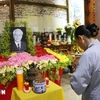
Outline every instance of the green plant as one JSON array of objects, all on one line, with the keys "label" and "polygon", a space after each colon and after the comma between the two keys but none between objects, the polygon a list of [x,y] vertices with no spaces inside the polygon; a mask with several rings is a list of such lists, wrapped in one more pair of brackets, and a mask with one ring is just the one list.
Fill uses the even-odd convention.
[{"label": "green plant", "polygon": [[[59,73],[60,69],[64,69],[64,65],[63,67],[64,64],[63,64],[58,61],[55,62],[57,63],[51,63],[51,69],[49,69],[47,70],[49,79],[53,81],[61,79],[60,78]],[[50,66],[49,65],[49,67],[50,67]]]},{"label": "green plant", "polygon": [[66,26],[65,25],[65,30],[67,34],[67,36],[70,36],[71,38],[71,43],[73,44],[75,41],[74,35],[75,31],[75,27],[73,25],[69,24]]},{"label": "green plant", "polygon": [[55,59],[56,60],[52,60],[44,61],[46,60],[38,62],[37,65],[41,71],[41,73],[45,73],[43,74],[47,73],[50,80],[55,81],[55,80],[59,80],[60,79],[59,72],[60,69],[65,69],[65,66],[67,69],[67,64],[66,63],[62,63]]},{"label": "green plant", "polygon": [[0,38],[1,39],[0,42],[0,52],[3,56],[4,57],[6,58],[10,56],[11,53],[10,48],[10,38],[11,32],[10,31],[10,27],[26,27],[26,36],[25,40],[26,38],[27,48],[27,52],[31,54],[32,55],[36,54],[35,53],[34,44],[33,43],[32,30],[29,28],[28,27],[27,23],[23,21],[18,22],[10,21],[11,22],[6,21],[4,24],[4,28],[2,32],[2,34]]},{"label": "green plant", "polygon": [[6,74],[0,74],[0,80],[2,80],[0,83],[6,86],[7,82],[9,81],[10,82],[15,78],[16,74],[15,73],[15,69],[14,72],[10,71],[11,72],[6,72]]}]

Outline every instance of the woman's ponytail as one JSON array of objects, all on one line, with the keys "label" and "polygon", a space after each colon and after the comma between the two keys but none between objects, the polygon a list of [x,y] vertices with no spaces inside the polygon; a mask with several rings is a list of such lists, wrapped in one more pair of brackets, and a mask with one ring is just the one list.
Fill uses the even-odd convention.
[{"label": "woman's ponytail", "polygon": [[89,26],[88,24],[86,28],[90,31],[91,34],[91,37],[96,37],[98,35],[99,27],[95,24],[89,24]]}]

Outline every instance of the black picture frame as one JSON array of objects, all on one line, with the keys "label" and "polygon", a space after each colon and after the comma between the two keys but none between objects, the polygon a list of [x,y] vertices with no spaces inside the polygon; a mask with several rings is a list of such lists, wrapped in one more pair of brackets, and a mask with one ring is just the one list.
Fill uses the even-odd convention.
[{"label": "black picture frame", "polygon": [[[10,27],[10,34],[11,32],[10,41],[10,48],[11,52],[21,52],[26,51],[27,48],[26,43],[26,27]],[[15,46],[13,35],[13,31],[16,29],[20,29],[23,33],[23,35],[21,41],[21,46],[19,50],[18,47]],[[23,43],[23,44],[22,45],[22,43]]]}]

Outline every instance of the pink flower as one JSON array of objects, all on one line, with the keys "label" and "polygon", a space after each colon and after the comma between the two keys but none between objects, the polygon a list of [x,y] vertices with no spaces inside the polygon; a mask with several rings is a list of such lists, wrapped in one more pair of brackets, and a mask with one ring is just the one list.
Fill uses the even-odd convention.
[{"label": "pink flower", "polygon": [[2,62],[0,62],[0,68],[3,68],[6,63],[6,61]]}]

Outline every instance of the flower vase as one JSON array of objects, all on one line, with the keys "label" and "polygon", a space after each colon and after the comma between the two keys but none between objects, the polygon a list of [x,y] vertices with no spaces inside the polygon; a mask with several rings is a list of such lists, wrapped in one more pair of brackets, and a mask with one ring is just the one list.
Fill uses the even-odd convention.
[{"label": "flower vase", "polygon": [[71,38],[70,34],[67,38],[68,45],[69,44],[71,44]]}]

